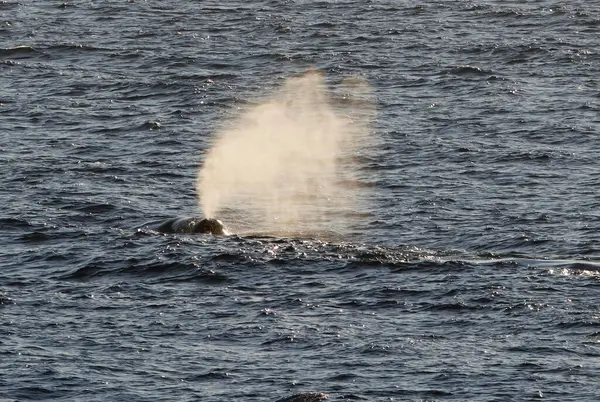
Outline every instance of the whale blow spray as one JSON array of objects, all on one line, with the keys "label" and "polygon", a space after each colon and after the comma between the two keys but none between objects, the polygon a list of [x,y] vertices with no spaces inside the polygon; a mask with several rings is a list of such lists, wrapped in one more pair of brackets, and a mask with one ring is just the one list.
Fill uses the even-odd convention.
[{"label": "whale blow spray", "polygon": [[349,79],[338,86],[342,93],[335,97],[331,96],[320,73],[310,71],[302,76],[288,79],[276,93],[260,103],[247,109],[217,135],[213,146],[207,154],[198,174],[197,189],[200,205],[207,218],[219,217],[236,233],[305,234],[312,235],[329,231],[343,232],[357,199],[359,173],[355,161],[357,147],[364,146],[369,137],[368,120],[373,117],[373,106],[367,86],[362,80]]}]

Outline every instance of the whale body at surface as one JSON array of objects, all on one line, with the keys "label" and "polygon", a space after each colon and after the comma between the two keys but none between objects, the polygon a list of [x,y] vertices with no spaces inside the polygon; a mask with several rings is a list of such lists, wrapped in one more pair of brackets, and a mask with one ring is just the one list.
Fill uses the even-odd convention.
[{"label": "whale body at surface", "polygon": [[211,234],[217,236],[225,236],[229,234],[221,221],[211,218],[198,218],[194,217],[192,218],[175,218],[169,219],[161,223],[156,230],[162,233],[173,233],[196,234]]}]

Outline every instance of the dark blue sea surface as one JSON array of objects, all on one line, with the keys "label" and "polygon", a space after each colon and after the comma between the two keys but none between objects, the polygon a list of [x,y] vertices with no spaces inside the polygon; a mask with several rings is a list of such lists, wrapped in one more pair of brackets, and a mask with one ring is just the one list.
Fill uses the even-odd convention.
[{"label": "dark blue sea surface", "polygon": [[[590,1],[290,1],[6,1],[0,2],[0,332],[0,400],[147,401],[274,401],[308,391],[328,393],[330,400],[381,401],[597,401],[600,394],[600,113],[600,4]],[[313,68],[322,71],[332,89],[346,77],[360,76],[370,84],[377,107],[371,133],[380,140],[357,157],[365,203],[357,223],[342,238],[160,234],[151,225],[174,216],[201,216],[195,189],[196,174],[219,128],[262,96],[276,90],[285,80]]]}]

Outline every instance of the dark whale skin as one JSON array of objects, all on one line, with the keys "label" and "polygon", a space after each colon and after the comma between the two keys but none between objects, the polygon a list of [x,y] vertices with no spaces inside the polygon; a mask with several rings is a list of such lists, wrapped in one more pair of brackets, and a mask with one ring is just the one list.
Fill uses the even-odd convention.
[{"label": "dark whale skin", "polygon": [[225,236],[229,234],[221,221],[211,218],[200,218],[194,217],[192,218],[171,218],[161,223],[156,230],[162,233],[202,234],[211,234],[217,236]]}]

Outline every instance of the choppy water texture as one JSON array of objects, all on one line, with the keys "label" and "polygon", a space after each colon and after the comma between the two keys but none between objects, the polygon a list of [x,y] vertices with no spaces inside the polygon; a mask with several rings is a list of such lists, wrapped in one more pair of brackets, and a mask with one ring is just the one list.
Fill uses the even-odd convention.
[{"label": "choppy water texture", "polygon": [[[600,393],[600,256],[599,147],[600,8],[595,2],[329,1],[112,1],[6,1],[0,2],[0,226],[0,400],[273,401],[309,391],[329,393],[329,400],[390,401],[517,401],[522,400],[595,401]],[[150,228],[167,217],[200,215],[194,186],[197,171],[219,128],[291,77],[312,68],[322,70],[332,90],[346,77],[358,75],[370,82],[378,111],[371,130],[381,141],[355,154],[364,204],[348,234],[306,237],[163,235]]]}]

